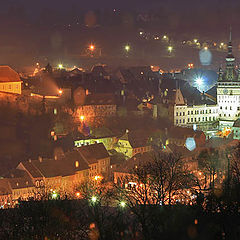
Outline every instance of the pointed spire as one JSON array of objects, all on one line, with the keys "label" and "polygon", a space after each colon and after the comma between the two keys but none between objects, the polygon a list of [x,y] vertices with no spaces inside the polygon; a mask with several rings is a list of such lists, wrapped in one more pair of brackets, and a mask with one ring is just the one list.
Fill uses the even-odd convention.
[{"label": "pointed spire", "polygon": [[229,43],[233,42],[232,41],[232,26],[230,24],[230,30]]}]

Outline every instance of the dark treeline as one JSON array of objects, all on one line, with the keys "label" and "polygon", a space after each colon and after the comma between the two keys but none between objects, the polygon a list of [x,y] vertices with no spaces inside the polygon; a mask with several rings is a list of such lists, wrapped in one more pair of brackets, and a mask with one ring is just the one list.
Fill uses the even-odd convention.
[{"label": "dark treeline", "polygon": [[[146,215],[148,236],[144,234],[145,229],[142,228],[138,216],[132,213],[133,208],[123,207],[115,207],[101,206],[99,202],[94,204],[86,200],[57,200],[36,202],[32,201],[20,203],[19,207],[14,209],[0,210],[0,239],[185,239],[240,239],[240,214],[235,205],[231,201],[224,199],[223,195],[219,198],[217,194],[212,194],[207,198],[203,207],[203,199],[199,196],[195,205],[153,206],[149,205],[144,211]],[[134,206],[139,209],[141,210],[141,206]]]}]

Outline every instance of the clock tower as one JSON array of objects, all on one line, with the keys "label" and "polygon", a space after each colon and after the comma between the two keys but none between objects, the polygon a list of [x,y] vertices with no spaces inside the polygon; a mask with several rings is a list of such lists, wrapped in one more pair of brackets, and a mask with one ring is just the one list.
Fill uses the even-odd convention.
[{"label": "clock tower", "polygon": [[222,131],[225,128],[231,128],[234,122],[240,115],[240,69],[236,70],[235,62],[235,58],[232,52],[232,41],[231,30],[230,35],[228,47],[228,53],[226,57],[226,66],[225,71],[221,68],[219,69],[219,73],[217,87],[217,101],[218,109],[219,123],[219,127]]}]

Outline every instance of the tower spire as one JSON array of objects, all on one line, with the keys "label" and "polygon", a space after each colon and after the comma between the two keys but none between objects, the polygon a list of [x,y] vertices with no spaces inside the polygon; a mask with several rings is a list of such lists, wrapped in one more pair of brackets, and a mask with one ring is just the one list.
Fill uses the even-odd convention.
[{"label": "tower spire", "polygon": [[230,24],[230,30],[229,43],[233,42],[232,41],[232,26]]}]

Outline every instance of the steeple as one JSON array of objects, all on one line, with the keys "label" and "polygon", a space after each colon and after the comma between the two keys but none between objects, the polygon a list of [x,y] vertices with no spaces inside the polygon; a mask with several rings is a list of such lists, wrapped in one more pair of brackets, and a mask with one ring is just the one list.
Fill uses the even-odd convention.
[{"label": "steeple", "polygon": [[233,56],[232,49],[232,28],[230,27],[229,41],[228,46],[228,53],[226,57],[226,71],[225,80],[228,81],[234,81],[236,73],[235,72],[235,57]]}]

